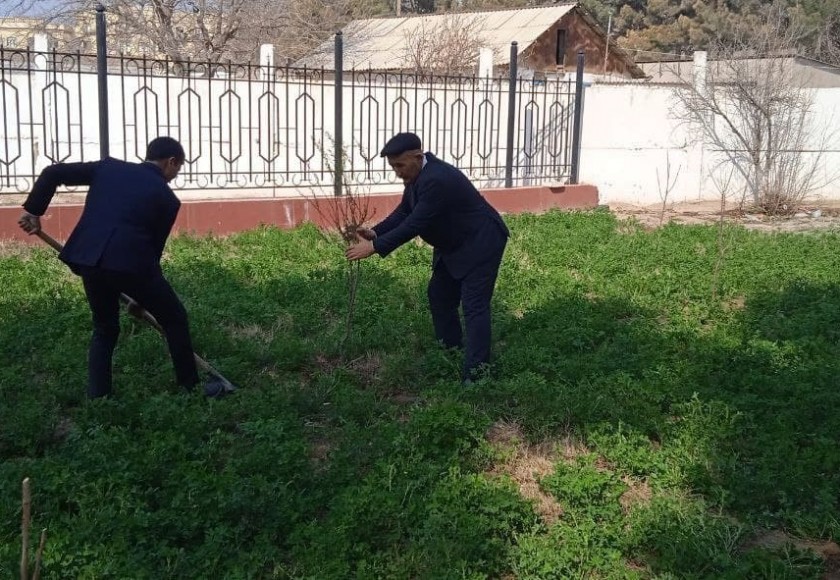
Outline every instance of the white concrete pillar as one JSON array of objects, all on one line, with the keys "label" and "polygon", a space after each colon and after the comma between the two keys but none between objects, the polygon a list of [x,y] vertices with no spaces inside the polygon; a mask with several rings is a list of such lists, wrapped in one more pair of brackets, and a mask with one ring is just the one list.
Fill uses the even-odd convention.
[{"label": "white concrete pillar", "polygon": [[707,51],[696,51],[693,55],[693,79],[694,87],[698,94],[704,97],[706,96],[708,76],[707,57]]},{"label": "white concrete pillar", "polygon": [[[696,199],[700,200],[715,192],[709,191],[710,179],[706,174],[705,162],[706,148],[706,141],[703,124],[712,120],[707,119],[702,122],[695,123],[691,130],[695,138],[691,139],[687,158],[689,175],[695,176],[696,182]],[[696,94],[704,100],[707,98],[709,89],[708,82],[708,56],[706,51],[696,51],[693,55],[693,66],[692,81]]]},{"label": "white concrete pillar", "polygon": [[262,80],[268,80],[272,78],[274,67],[274,44],[261,44],[259,54],[260,78]]},{"label": "white concrete pillar", "polygon": [[481,47],[479,50],[479,78],[486,79],[493,77],[494,64],[493,63],[494,52],[492,48],[486,47]]},{"label": "white concrete pillar", "polygon": [[48,37],[44,34],[38,33],[33,35],[33,50],[37,52],[47,52],[49,48]]},{"label": "white concrete pillar", "polygon": [[49,50],[49,44],[48,37],[44,34],[38,33],[33,36],[33,50],[36,54],[34,59],[35,65],[38,69],[45,70],[47,62],[47,54]]},{"label": "white concrete pillar", "polygon": [[[50,95],[45,95],[44,89],[48,82],[48,75],[47,71],[48,65],[49,39],[44,33],[33,34],[34,68],[38,71],[33,74],[32,96],[33,102],[33,108],[41,108],[46,111],[52,111],[55,106]],[[43,141],[45,135],[48,144],[54,138],[55,128],[53,124],[53,114],[45,114],[45,124],[42,131],[32,132],[32,143],[35,173],[39,173],[51,163],[44,154],[46,145]]]}]

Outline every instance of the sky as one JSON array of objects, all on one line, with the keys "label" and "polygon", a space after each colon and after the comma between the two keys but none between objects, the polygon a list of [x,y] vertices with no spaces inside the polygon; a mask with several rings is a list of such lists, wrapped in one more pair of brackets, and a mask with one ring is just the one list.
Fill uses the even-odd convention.
[{"label": "sky", "polygon": [[17,16],[38,16],[47,15],[61,5],[66,4],[66,0],[0,0],[0,17]]}]

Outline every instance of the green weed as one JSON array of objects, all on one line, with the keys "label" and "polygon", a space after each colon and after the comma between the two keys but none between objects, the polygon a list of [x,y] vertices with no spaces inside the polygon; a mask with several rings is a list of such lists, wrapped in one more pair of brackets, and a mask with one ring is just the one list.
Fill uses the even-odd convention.
[{"label": "green weed", "polygon": [[[430,248],[410,243],[387,259],[364,263],[351,338],[344,343],[347,297],[344,257],[309,225],[290,232],[266,227],[222,239],[178,237],[169,246],[164,268],[188,308],[197,350],[241,387],[237,395],[218,402],[178,393],[165,346],[156,333],[125,317],[115,363],[116,398],[91,402],[84,400],[85,362],[90,323],[81,285],[46,249],[23,249],[0,256],[0,458],[0,577],[14,577],[20,550],[20,481],[28,475],[33,485],[33,535],[49,528],[43,575],[47,578],[816,578],[839,565],[829,549],[840,533],[840,239],[836,234],[770,235],[727,228],[728,252],[717,271],[717,228],[669,225],[650,232],[600,211],[510,217],[511,238],[494,299],[494,377],[466,390],[458,382],[460,353],[441,350],[434,342],[425,291],[431,260]],[[514,453],[485,435],[498,422],[518,425],[519,445],[547,445],[573,438],[582,451],[553,456],[553,471],[529,479],[559,505],[557,518],[544,519],[503,464]]]}]

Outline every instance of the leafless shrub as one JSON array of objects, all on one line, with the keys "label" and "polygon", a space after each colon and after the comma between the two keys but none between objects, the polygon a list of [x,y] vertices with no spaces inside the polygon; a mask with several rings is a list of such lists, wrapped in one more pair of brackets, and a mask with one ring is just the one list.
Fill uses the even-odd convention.
[{"label": "leafless shrub", "polygon": [[721,272],[732,242],[732,235],[728,233],[725,220],[728,201],[734,196],[743,202],[744,193],[737,195],[734,183],[735,167],[729,166],[725,172],[712,173],[712,180],[719,194],[720,204],[717,224],[716,255],[712,273],[711,288],[712,299],[716,300],[718,296]]},{"label": "leafless shrub", "polygon": [[[341,195],[337,196],[321,188],[302,194],[316,212],[323,227],[318,229],[329,243],[338,242],[343,249],[359,241],[357,229],[366,225],[371,221],[375,213],[370,203],[370,188],[351,184],[344,180]],[[344,343],[346,343],[352,334],[352,328],[357,294],[362,271],[362,260],[347,262],[347,278],[348,298],[345,325]],[[318,143],[318,148],[330,173],[336,176],[336,168],[330,160],[330,153],[336,149],[336,143],[330,137],[331,147],[325,147],[323,143]],[[350,167],[349,155],[346,148],[341,148],[342,167]]]},{"label": "leafless shrub", "polygon": [[659,226],[662,226],[668,205],[668,200],[671,192],[675,186],[682,166],[678,166],[672,180],[671,176],[672,166],[670,158],[670,154],[666,153],[666,163],[664,179],[664,184],[660,178],[660,172],[658,167],[656,170],[657,186],[661,203],[659,222]]},{"label": "leafless shrub", "polygon": [[708,82],[679,72],[682,82],[675,91],[678,104],[677,116],[699,128],[698,135],[734,167],[745,184],[753,207],[771,214],[793,213],[808,195],[823,185],[819,180],[829,139],[828,128],[821,129],[813,125],[812,114],[815,94],[803,86],[807,83],[798,73],[791,56],[804,32],[781,8],[771,7],[760,22],[746,22],[733,40],[722,40],[714,43],[710,50],[714,62],[709,66],[711,77]]}]

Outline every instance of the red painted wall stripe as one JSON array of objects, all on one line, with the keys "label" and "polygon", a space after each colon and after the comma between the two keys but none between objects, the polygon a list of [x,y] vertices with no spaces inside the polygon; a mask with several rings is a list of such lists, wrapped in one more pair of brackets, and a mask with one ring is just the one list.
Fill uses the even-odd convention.
[{"label": "red painted wall stripe", "polygon": [[[302,198],[228,199],[183,202],[174,232],[223,235],[254,228],[264,224],[290,229],[308,221],[325,226],[311,202]],[[506,189],[489,189],[482,192],[488,201],[501,213],[540,213],[554,208],[569,209],[581,209],[594,208],[598,203],[597,187],[589,185],[571,185],[558,187],[525,187]],[[42,219],[42,228],[56,239],[64,241],[77,224],[83,205],[54,203]],[[22,209],[17,206],[1,206],[0,211],[0,240],[16,239],[37,243],[37,238],[25,235],[16,224]],[[370,196],[370,208],[374,213],[373,222],[381,220],[399,203],[401,193]],[[324,198],[330,201],[341,198]]]}]

